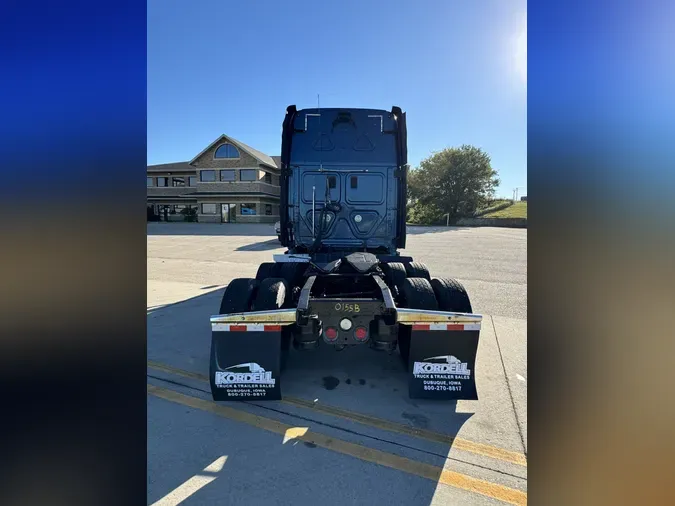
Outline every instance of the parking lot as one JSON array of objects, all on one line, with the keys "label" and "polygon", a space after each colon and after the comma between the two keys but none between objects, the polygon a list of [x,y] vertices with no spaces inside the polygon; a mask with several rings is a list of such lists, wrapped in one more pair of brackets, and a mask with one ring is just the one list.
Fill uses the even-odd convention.
[{"label": "parking lot", "polygon": [[283,401],[214,403],[210,398],[208,379],[210,336],[209,316],[217,313],[224,287],[235,277],[254,277],[259,264],[282,252],[271,225],[172,223],[148,223],[148,346],[148,504],[308,504],[526,504],[527,483],[527,364],[526,360],[527,286],[527,230],[499,228],[409,227],[406,254],[427,264],[433,277],[456,277],[466,286],[475,312],[484,315],[476,367],[479,401],[439,402],[409,399],[405,371],[398,355],[357,347],[339,352],[324,347],[311,352],[292,351],[282,382]]}]

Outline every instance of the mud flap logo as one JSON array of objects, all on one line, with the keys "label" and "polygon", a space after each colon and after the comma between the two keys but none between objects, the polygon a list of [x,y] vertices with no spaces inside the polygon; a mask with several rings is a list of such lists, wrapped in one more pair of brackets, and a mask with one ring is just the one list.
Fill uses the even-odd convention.
[{"label": "mud flap logo", "polygon": [[222,371],[216,371],[215,376],[215,383],[217,387],[231,387],[235,385],[248,386],[273,387],[277,381],[272,376],[272,372],[266,370],[256,363],[244,363],[231,366],[226,368]]},{"label": "mud flap logo", "polygon": [[471,370],[468,369],[468,364],[451,355],[430,357],[420,362],[414,362],[413,374],[416,379],[470,379]]}]

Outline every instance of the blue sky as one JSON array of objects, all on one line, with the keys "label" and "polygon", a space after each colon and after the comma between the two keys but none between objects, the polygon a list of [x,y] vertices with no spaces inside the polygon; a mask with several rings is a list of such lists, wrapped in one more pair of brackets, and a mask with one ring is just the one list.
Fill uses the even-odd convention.
[{"label": "blue sky", "polygon": [[502,181],[498,196],[510,196],[514,187],[527,187],[527,112],[525,64],[526,58],[526,0],[434,0],[383,0],[326,2],[308,1],[220,1],[148,0],[148,164],[189,160],[224,132],[270,155],[280,154],[281,128],[286,106],[314,107],[319,93],[322,107],[367,107],[388,109],[395,104],[407,111],[409,162],[413,168],[434,151],[463,144],[475,144],[489,153]]}]

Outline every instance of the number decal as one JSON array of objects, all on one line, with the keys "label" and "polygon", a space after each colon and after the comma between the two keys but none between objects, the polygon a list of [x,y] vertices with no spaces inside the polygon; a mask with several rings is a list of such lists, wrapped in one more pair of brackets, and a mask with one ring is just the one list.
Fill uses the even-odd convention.
[{"label": "number decal", "polygon": [[335,311],[341,311],[351,313],[359,313],[360,311],[360,305],[358,304],[340,303],[336,303],[334,307]]}]

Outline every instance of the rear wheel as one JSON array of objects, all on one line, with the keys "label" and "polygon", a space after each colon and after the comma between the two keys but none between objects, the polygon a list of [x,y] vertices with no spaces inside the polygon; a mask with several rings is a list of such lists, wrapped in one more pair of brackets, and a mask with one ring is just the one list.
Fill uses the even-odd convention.
[{"label": "rear wheel", "polygon": [[[288,305],[287,300],[291,295],[287,281],[282,278],[266,278],[260,284],[252,308],[253,311],[262,311],[280,309]],[[282,326],[281,335],[281,370],[285,368],[289,352],[291,337],[291,332],[289,326]]]},{"label": "rear wheel", "polygon": [[441,311],[448,311],[464,313],[472,313],[472,308],[469,297],[465,289],[461,283],[455,279],[451,278],[435,278],[431,280],[431,285],[433,289]]},{"label": "rear wheel", "polygon": [[402,302],[404,308],[431,310],[438,310],[438,304],[431,284],[428,279],[413,277],[409,277],[404,280],[402,292]]},{"label": "rear wheel", "polygon": [[[402,306],[406,308],[428,310],[438,310],[438,306],[433,289],[429,281],[423,278],[405,278],[401,295],[402,301]],[[408,325],[399,325],[398,336],[399,352],[407,368],[409,360],[411,336],[411,327]]]},{"label": "rear wheel", "polygon": [[430,275],[428,267],[424,264],[419,262],[411,262],[404,265],[407,273],[407,276],[411,278],[424,278],[430,281]]},{"label": "rear wheel", "polygon": [[246,312],[250,310],[250,307],[255,295],[258,284],[257,280],[248,278],[239,278],[231,281],[226,288],[221,301],[219,314],[225,314]]},{"label": "rear wheel", "polygon": [[267,278],[275,278],[280,276],[281,266],[283,265],[273,262],[267,262],[261,264],[258,269],[256,275],[256,279],[261,282]]},{"label": "rear wheel", "polygon": [[252,307],[252,311],[264,311],[284,308],[287,295],[289,293],[288,284],[284,278],[267,278],[260,282]]},{"label": "rear wheel", "polygon": [[306,269],[308,264],[303,262],[286,262],[281,264],[279,276],[287,281],[291,290],[295,287],[302,285],[302,276]]},{"label": "rear wheel", "polygon": [[384,263],[380,266],[385,276],[385,281],[391,289],[396,289],[397,295],[401,292],[403,283],[407,275],[405,265],[399,262],[390,262],[388,263]]}]

